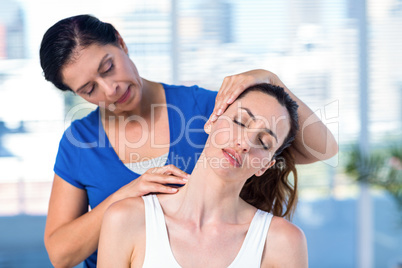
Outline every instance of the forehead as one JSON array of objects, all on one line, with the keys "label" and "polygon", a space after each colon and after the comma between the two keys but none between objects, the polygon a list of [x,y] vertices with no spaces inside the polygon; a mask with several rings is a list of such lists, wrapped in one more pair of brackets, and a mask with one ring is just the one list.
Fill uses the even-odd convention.
[{"label": "forehead", "polygon": [[240,99],[237,100],[230,106],[239,109],[244,108],[248,108],[254,115],[262,117],[267,118],[274,116],[278,117],[280,116],[284,116],[288,117],[288,113],[286,107],[282,106],[275,97],[262,92],[257,91],[253,91],[246,94]]},{"label": "forehead", "polygon": [[61,71],[63,82],[64,83],[74,90],[80,86],[88,80],[96,76],[99,65],[102,59],[105,55],[115,53],[116,46],[110,45],[101,45],[93,44],[89,46],[84,48],[80,47],[76,48],[73,52],[71,58],[62,69]]}]

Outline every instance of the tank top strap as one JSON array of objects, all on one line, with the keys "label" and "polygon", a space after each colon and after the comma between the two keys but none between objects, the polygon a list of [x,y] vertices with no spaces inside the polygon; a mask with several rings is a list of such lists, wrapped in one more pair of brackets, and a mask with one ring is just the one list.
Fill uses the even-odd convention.
[{"label": "tank top strap", "polygon": [[258,209],[251,222],[247,233],[244,241],[238,254],[235,259],[232,263],[228,268],[256,267],[260,267],[264,248],[270,224],[273,216],[272,214]]},{"label": "tank top strap", "polygon": [[146,248],[144,261],[143,268],[169,267],[174,268],[180,268],[180,267],[175,259],[171,250],[166,224],[163,211],[158,199],[156,195],[148,195],[142,197],[144,201],[145,207],[146,236]]}]

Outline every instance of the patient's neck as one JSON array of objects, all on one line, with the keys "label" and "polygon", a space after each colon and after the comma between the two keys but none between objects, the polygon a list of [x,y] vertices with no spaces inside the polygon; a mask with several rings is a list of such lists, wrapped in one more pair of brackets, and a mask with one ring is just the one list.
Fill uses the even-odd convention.
[{"label": "patient's neck", "polygon": [[235,220],[239,211],[245,206],[245,202],[238,197],[244,184],[245,180],[233,178],[222,178],[213,170],[206,160],[204,153],[203,153],[197,163],[186,185],[180,189],[176,195],[180,201],[180,205],[177,213],[181,213],[180,217],[188,217],[196,221],[201,225],[206,222],[210,221],[219,220],[230,221]]}]

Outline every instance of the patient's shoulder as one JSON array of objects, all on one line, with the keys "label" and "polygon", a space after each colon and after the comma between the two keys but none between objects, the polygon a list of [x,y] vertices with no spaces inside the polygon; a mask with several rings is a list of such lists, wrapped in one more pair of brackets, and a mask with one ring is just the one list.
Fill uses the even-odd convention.
[{"label": "patient's shoulder", "polygon": [[114,203],[109,207],[105,213],[104,217],[104,221],[111,221],[115,225],[119,226],[121,229],[129,225],[131,230],[137,229],[132,227],[138,227],[145,226],[145,210],[144,203],[141,197],[131,197],[133,198],[128,198],[118,201]]},{"label": "patient's shoulder", "polygon": [[307,245],[306,238],[303,231],[297,226],[283,218],[274,216],[272,219],[266,241],[263,257],[262,267],[308,267]]}]

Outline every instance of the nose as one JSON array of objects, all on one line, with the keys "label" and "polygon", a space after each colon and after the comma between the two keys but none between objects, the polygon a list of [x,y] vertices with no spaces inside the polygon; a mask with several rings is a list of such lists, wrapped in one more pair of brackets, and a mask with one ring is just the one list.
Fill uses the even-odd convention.
[{"label": "nose", "polygon": [[258,146],[258,142],[259,132],[255,130],[251,129],[247,129],[243,131],[242,130],[239,134],[238,132],[237,143],[237,147],[239,147],[243,152],[248,153],[253,147],[257,148]]},{"label": "nose", "polygon": [[251,147],[250,140],[251,137],[250,137],[249,133],[245,132],[241,132],[238,137],[237,140],[237,146],[242,152],[247,153],[249,152]]},{"label": "nose", "polygon": [[119,84],[115,83],[109,79],[100,79],[98,83],[99,85],[103,90],[104,94],[108,97],[112,97],[116,95],[118,89],[118,85]]}]

